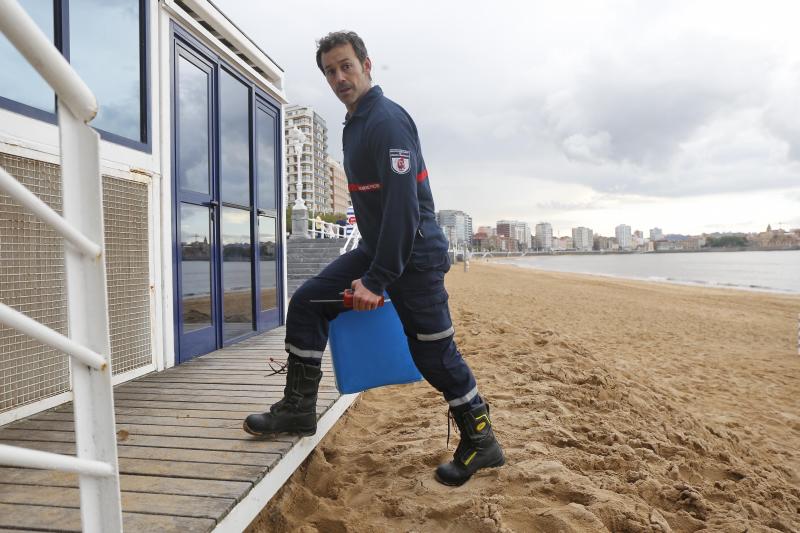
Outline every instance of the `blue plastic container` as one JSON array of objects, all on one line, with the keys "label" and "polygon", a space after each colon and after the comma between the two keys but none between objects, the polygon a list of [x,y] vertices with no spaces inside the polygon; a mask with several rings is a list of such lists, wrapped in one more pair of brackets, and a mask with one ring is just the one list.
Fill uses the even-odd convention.
[{"label": "blue plastic container", "polygon": [[342,313],[330,323],[329,339],[332,355],[337,387],[342,394],[360,392],[368,389],[387,385],[409,383],[423,380],[421,375],[413,362],[401,323],[392,302],[386,302],[383,306],[375,310],[362,312],[350,311]]}]

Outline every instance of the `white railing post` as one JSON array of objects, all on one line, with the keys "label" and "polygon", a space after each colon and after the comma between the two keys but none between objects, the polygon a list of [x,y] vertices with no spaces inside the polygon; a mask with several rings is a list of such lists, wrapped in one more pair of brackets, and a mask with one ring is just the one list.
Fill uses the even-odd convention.
[{"label": "white railing post", "polygon": [[[81,364],[72,364],[76,446],[78,458],[105,462],[113,467],[114,476],[98,477],[85,474],[80,474],[81,513],[83,530],[89,532],[122,531],[122,522],[114,409],[111,379],[110,342],[106,284],[105,254],[95,257],[84,255],[72,247],[65,247],[65,257],[69,331],[72,339],[97,353],[105,355],[109,363],[100,371]],[[99,135],[75,116],[66,106],[60,105],[58,111],[60,132],[63,205],[64,219],[104,250],[102,186],[99,164]]]}]

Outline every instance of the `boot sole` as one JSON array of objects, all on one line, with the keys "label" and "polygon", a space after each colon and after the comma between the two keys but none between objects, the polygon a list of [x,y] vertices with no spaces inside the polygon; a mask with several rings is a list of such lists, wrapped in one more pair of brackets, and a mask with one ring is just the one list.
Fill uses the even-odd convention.
[{"label": "boot sole", "polygon": [[282,431],[260,432],[253,430],[249,427],[245,421],[243,424],[243,430],[247,433],[254,436],[260,437],[264,437],[274,435],[283,434],[287,434],[303,436],[313,436],[316,432],[316,427],[307,429],[303,428],[299,428],[294,430],[288,431]]},{"label": "boot sole", "polygon": [[470,480],[472,476],[479,472],[481,470],[487,468],[497,468],[503,466],[505,463],[505,458],[501,457],[500,459],[494,463],[482,467],[475,472],[463,481],[459,483],[457,482],[449,482],[444,480],[437,475],[439,474],[435,474],[435,480],[444,485],[454,487],[461,486]]}]

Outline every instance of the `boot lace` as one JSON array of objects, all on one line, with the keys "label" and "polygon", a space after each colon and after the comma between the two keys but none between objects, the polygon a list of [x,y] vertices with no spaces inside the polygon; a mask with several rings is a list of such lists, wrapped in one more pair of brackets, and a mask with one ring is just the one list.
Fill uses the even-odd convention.
[{"label": "boot lace", "polygon": [[289,371],[287,369],[288,363],[284,363],[277,361],[272,357],[270,357],[267,363],[270,368],[273,371],[265,376],[268,377],[276,375],[285,374]]},{"label": "boot lace", "polygon": [[455,429],[458,429],[457,425],[456,425],[454,417],[453,417],[451,409],[448,406],[447,413],[447,434],[446,449],[449,449],[449,443],[451,432],[451,427],[455,427]]}]

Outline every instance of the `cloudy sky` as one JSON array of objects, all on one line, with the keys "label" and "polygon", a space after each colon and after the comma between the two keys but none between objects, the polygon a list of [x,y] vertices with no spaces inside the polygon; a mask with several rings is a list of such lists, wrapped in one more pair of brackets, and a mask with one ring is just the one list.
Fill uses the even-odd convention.
[{"label": "cloudy sky", "polygon": [[330,31],[351,28],[364,38],[373,62],[373,79],[388,96],[407,108],[417,123],[438,209],[462,209],[473,216],[475,225],[491,225],[504,218],[551,223],[559,236],[582,224],[608,236],[621,222],[645,231],[658,225],[667,233],[762,230],[767,226],[800,227],[800,30],[800,3],[793,1],[499,1],[407,0],[394,4],[355,0],[344,2],[215,0],[216,4],[283,67],[290,102],[314,107],[328,121],[330,153],[341,160],[341,123],[345,110],[329,89],[314,62],[315,40]]}]

